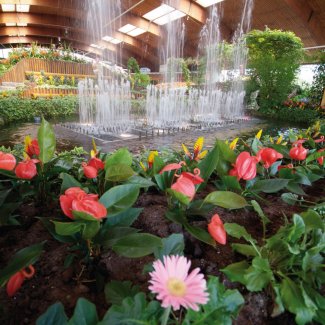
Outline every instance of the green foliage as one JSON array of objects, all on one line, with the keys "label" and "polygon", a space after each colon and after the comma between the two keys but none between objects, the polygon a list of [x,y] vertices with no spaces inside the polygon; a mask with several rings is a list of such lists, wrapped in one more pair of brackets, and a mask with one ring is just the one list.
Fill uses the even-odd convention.
[{"label": "green foliage", "polygon": [[316,67],[314,73],[315,73],[310,93],[311,100],[314,104],[319,105],[320,105],[325,87],[325,58],[324,61]]},{"label": "green foliage", "polygon": [[261,108],[274,107],[279,106],[286,98],[289,93],[297,71],[299,67],[299,63],[302,56],[302,49],[303,45],[300,39],[293,32],[285,32],[278,30],[271,30],[267,28],[264,31],[254,30],[248,33],[246,37],[247,45],[249,49],[249,66],[252,70],[252,79],[258,83],[260,92],[259,95],[259,104]]},{"label": "green foliage", "polygon": [[13,97],[0,98],[0,116],[4,119],[5,123],[9,123],[19,121],[27,121],[32,120],[34,116],[42,116],[47,119],[56,117],[61,116],[68,116],[76,113],[77,103],[77,98],[74,96],[70,96],[48,99],[41,98],[37,99],[23,99],[15,96],[11,96]]},{"label": "green foliage", "polygon": [[140,69],[139,65],[137,61],[134,57],[130,57],[128,60],[127,65],[128,70],[132,73],[140,73]]}]

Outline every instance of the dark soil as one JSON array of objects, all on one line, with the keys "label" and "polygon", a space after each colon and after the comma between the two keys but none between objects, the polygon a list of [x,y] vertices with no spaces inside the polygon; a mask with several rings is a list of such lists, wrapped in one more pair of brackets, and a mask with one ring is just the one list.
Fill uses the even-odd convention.
[{"label": "dark soil", "polygon": [[[39,220],[33,217],[46,217],[60,215],[59,206],[47,207],[47,210],[36,208],[32,204],[21,207],[20,212],[23,227],[0,228],[0,268],[4,267],[15,252],[27,246],[46,240],[45,250],[40,259],[35,265],[36,275],[30,280],[26,281],[18,293],[12,298],[8,298],[4,288],[0,290],[0,324],[16,325],[25,324],[34,324],[37,318],[52,304],[58,301],[62,302],[68,315],[71,316],[76,302],[79,297],[85,297],[96,304],[99,315],[103,316],[109,306],[105,301],[105,297],[102,291],[98,293],[96,288],[93,271],[85,268],[77,263],[69,268],[64,268],[64,261],[67,255],[68,245],[60,243],[54,240]],[[217,245],[215,249],[198,241],[184,232],[186,244],[185,255],[192,260],[192,267],[200,267],[204,274],[218,276],[228,288],[238,288],[245,297],[245,304],[234,324],[239,325],[250,325],[275,324],[288,325],[295,324],[293,315],[285,313],[278,317],[273,319],[269,316],[272,309],[272,299],[266,292],[253,293],[249,292],[242,286],[237,283],[230,283],[220,270],[230,264],[243,259],[240,255],[233,253],[230,244],[235,241],[230,236],[226,246]],[[167,206],[166,197],[155,193],[143,193],[138,200],[135,206],[145,208],[133,226],[142,230],[161,237],[166,237],[173,233],[183,233],[182,227],[171,223],[164,217]],[[148,291],[148,275],[142,272],[144,265],[153,261],[153,257],[147,257],[139,259],[130,259],[117,256],[113,251],[106,252],[97,264],[106,282],[113,280],[123,281],[128,280],[140,286],[142,290]],[[218,213],[224,222],[235,222],[245,227],[254,238],[260,241],[262,234],[262,225],[260,219],[252,209],[229,211],[219,208],[212,211],[207,221],[196,221],[195,224],[206,228],[208,222],[213,213]],[[265,195],[266,202],[260,204],[271,221],[267,229],[267,236],[273,235],[284,222],[284,214],[290,218],[293,213],[305,210],[305,208],[288,206],[276,195]],[[315,201],[325,197],[325,180],[315,182],[312,188],[305,188],[310,200]],[[216,190],[208,187],[207,192]]]}]

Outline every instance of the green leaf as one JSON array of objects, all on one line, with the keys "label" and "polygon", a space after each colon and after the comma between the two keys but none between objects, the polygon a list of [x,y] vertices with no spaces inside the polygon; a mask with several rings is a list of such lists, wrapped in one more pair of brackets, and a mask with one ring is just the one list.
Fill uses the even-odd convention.
[{"label": "green leaf", "polygon": [[121,182],[126,180],[133,176],[135,172],[133,170],[130,166],[120,163],[122,164],[116,164],[107,166],[106,170],[105,179],[109,181],[116,182]]},{"label": "green leaf", "polygon": [[78,222],[65,222],[51,221],[53,222],[55,226],[55,230],[58,235],[63,236],[70,236],[75,234],[81,231],[81,230],[84,225],[84,223]]},{"label": "green leaf", "polygon": [[201,171],[200,176],[206,181],[198,186],[198,190],[200,190],[205,186],[216,167],[218,163],[219,157],[220,156],[218,148],[216,144],[215,146],[198,165],[198,167]]},{"label": "green leaf", "polygon": [[185,205],[189,205],[190,201],[190,198],[187,196],[177,191],[171,189],[167,189],[167,193],[169,194],[175,199],[181,203]]},{"label": "green leaf", "polygon": [[295,181],[291,180],[286,187],[286,189],[292,192],[293,193],[300,195],[306,195],[306,194],[303,190]]},{"label": "green leaf", "polygon": [[107,167],[118,164],[124,164],[130,167],[132,164],[132,156],[130,152],[129,152],[127,148],[121,148],[119,149],[111,155],[107,156],[105,164],[105,169],[106,171]]},{"label": "green leaf", "polygon": [[238,290],[229,290],[224,287],[220,282],[218,278],[210,276],[208,282],[209,301],[204,305],[202,305],[200,311],[198,312],[188,309],[184,320],[182,325],[209,325],[214,324],[231,325],[233,320],[237,316],[241,306],[244,304],[244,299]]},{"label": "green leaf", "polygon": [[80,220],[94,222],[98,221],[98,219],[97,219],[91,215],[85,212],[73,210],[72,213],[75,220]]},{"label": "green leaf", "polygon": [[10,193],[12,190],[11,188],[7,190],[4,190],[0,191],[0,207],[2,206],[5,201],[7,197]]},{"label": "green leaf", "polygon": [[135,258],[142,257],[153,253],[157,248],[162,246],[161,238],[150,234],[140,233],[136,233],[120,239],[113,246],[113,250],[118,254],[126,257]]},{"label": "green leaf", "polygon": [[110,304],[117,305],[118,305],[122,304],[123,300],[128,297],[132,298],[137,294],[141,291],[140,290],[139,286],[133,286],[131,282],[129,281],[112,281],[108,283],[107,283],[105,287],[105,294],[106,302]]},{"label": "green leaf", "polygon": [[324,231],[325,226],[323,221],[319,214],[315,211],[309,209],[307,212],[300,213],[306,227],[306,230],[307,232],[314,229],[319,229],[323,231]]},{"label": "green leaf", "polygon": [[105,222],[105,226],[131,226],[135,220],[139,217],[140,213],[144,210],[141,208],[128,208],[128,209],[118,212],[114,214],[109,214]]},{"label": "green leaf", "polygon": [[139,293],[132,297],[128,297],[123,300],[122,304],[118,306],[114,305],[108,310],[105,316],[100,325],[141,325],[158,325],[158,320],[161,316],[163,312],[163,308],[161,307],[159,302],[155,301],[148,303],[146,300],[144,293]]},{"label": "green leaf", "polygon": [[36,325],[67,325],[68,323],[67,321],[68,319],[64,311],[64,308],[61,302],[57,302],[48,308],[45,313],[40,316],[36,321]]},{"label": "green leaf", "polygon": [[246,260],[239,262],[230,264],[225,268],[220,270],[232,281],[235,282],[239,282],[245,285],[246,283],[246,279],[245,281],[244,275],[246,271],[250,266],[248,262]]},{"label": "green leaf", "polygon": [[162,247],[158,247],[154,252],[155,257],[158,259],[163,260],[163,256],[170,255],[183,255],[184,249],[185,248],[184,237],[182,234],[173,234],[166,238],[162,238]]},{"label": "green leaf", "polygon": [[239,225],[235,223],[225,223],[224,225],[225,231],[226,229],[227,234],[233,237],[238,239],[243,238],[247,241],[251,241],[255,242],[252,237],[246,230],[244,227]]},{"label": "green leaf", "polygon": [[103,194],[99,201],[108,209],[108,214],[112,213],[116,213],[120,211],[124,210],[132,206],[136,201],[138,197],[139,193],[139,187],[135,185],[129,184],[124,184],[126,185],[121,185],[113,187]]},{"label": "green leaf", "polygon": [[248,205],[245,199],[241,196],[235,193],[227,191],[216,191],[207,195],[207,197],[205,198],[203,203],[209,204],[213,204],[224,208],[233,209],[239,209],[244,207]]},{"label": "green leaf", "polygon": [[251,203],[256,213],[258,214],[262,221],[264,225],[266,225],[271,222],[269,218],[265,215],[258,202],[254,200],[252,200]]},{"label": "green leaf", "polygon": [[86,240],[92,239],[98,232],[100,229],[100,221],[96,220],[98,221],[85,221],[84,224],[82,231],[82,238]]},{"label": "green leaf", "polygon": [[64,236],[58,235],[56,231],[55,230],[55,226],[51,218],[41,217],[37,218],[40,220],[43,225],[49,232],[54,238],[60,242],[65,243],[69,243],[74,242],[74,238],[70,236]]},{"label": "green leaf", "polygon": [[156,186],[156,184],[149,179],[136,175],[134,175],[128,179],[127,184],[131,184],[136,185],[140,188],[148,188],[154,186]]},{"label": "green leaf", "polygon": [[247,269],[244,276],[246,284],[247,289],[250,291],[260,291],[267,286],[273,277],[273,274],[269,264],[268,260],[258,256],[254,258],[252,262],[252,266]]},{"label": "green leaf", "polygon": [[56,144],[55,134],[53,129],[51,125],[43,118],[40,126],[38,132],[38,142],[40,150],[39,158],[42,162],[44,164],[50,161],[53,157],[55,152]]},{"label": "green leaf", "polygon": [[125,227],[111,226],[105,225],[105,226],[101,228],[99,234],[94,238],[94,242],[101,245],[106,249],[107,249],[111,247],[118,241],[123,238],[127,237],[140,231],[141,230],[135,229],[137,228]]},{"label": "green leaf", "polygon": [[281,190],[287,186],[290,180],[286,179],[282,179],[278,178],[279,179],[273,179],[257,180],[254,185],[250,188],[251,191],[258,192],[263,191],[261,192],[268,193],[275,193]]},{"label": "green leaf", "polygon": [[287,237],[288,242],[296,242],[297,240],[301,238],[301,237],[305,232],[305,225],[303,220],[299,215],[295,214],[293,216],[293,224],[289,229],[289,231]]},{"label": "green leaf", "polygon": [[231,191],[241,191],[241,187],[239,182],[235,176],[230,176],[226,175],[228,176],[221,176],[221,179],[226,189],[230,190]]},{"label": "green leaf", "polygon": [[298,200],[299,202],[298,196],[297,194],[289,193],[285,193],[281,194],[281,199],[286,203],[292,206],[294,206],[297,202]]},{"label": "green leaf", "polygon": [[295,319],[298,325],[303,325],[307,323],[311,322],[315,314],[315,312],[311,309],[306,306],[304,300],[301,290],[295,282],[288,278],[284,278],[280,285],[280,292],[283,303],[287,310],[296,315]]},{"label": "green leaf", "polygon": [[319,152],[317,152],[317,151],[313,153],[308,156],[305,161],[306,161],[307,164],[312,161],[317,159],[321,157],[325,157],[325,151]]},{"label": "green leaf", "polygon": [[156,180],[157,185],[161,191],[166,191],[166,189],[171,187],[172,182],[175,172],[176,171],[171,171],[169,172],[164,172],[161,174],[155,174],[154,176],[155,182]]},{"label": "green leaf", "polygon": [[39,258],[43,250],[44,242],[43,242],[25,248],[18,251],[10,260],[7,266],[0,271],[0,286],[4,285],[10,277],[19,271],[35,263]]},{"label": "green leaf", "polygon": [[73,316],[69,321],[69,325],[96,325],[98,322],[98,317],[95,305],[84,298],[79,298],[77,302],[76,308],[75,308]]},{"label": "green leaf", "polygon": [[159,173],[163,168],[165,165],[164,161],[158,156],[155,156],[153,163],[152,170],[152,172],[154,175]]},{"label": "green leaf", "polygon": [[256,251],[252,246],[245,244],[232,244],[232,249],[237,252],[248,257],[255,256],[257,256],[257,252]]},{"label": "green leaf", "polygon": [[77,187],[82,188],[82,184],[79,182],[72,176],[66,173],[61,173],[59,177],[61,179],[62,179],[61,189],[61,193],[63,193],[68,189],[72,187]]}]

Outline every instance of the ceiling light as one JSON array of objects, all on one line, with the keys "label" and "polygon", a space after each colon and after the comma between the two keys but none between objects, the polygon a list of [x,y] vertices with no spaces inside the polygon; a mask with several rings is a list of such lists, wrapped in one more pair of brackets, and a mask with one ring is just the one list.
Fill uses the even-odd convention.
[{"label": "ceiling light", "polygon": [[26,34],[19,34],[18,37],[26,37]]},{"label": "ceiling light", "polygon": [[136,29],[136,26],[135,26],[131,24],[127,24],[125,25],[119,29],[117,30],[123,33],[128,33],[133,30]]},{"label": "ceiling light", "polygon": [[105,41],[109,42],[114,38],[109,36],[108,36],[104,36],[102,39]]},{"label": "ceiling light", "polygon": [[175,10],[174,11],[155,20],[154,19],[154,23],[155,23],[159,25],[163,25],[168,23],[169,22],[176,20],[185,16],[187,15],[181,11]]},{"label": "ceiling light", "polygon": [[113,38],[110,42],[113,44],[118,44],[122,42],[121,40],[115,39]]},{"label": "ceiling light", "polygon": [[174,8],[169,6],[165,4],[162,4],[162,5],[149,12],[142,16],[146,19],[152,21],[171,12],[175,10]]},{"label": "ceiling light", "polygon": [[15,5],[13,4],[2,4],[1,7],[2,7],[2,11],[5,12],[14,12],[15,10]]},{"label": "ceiling light", "polygon": [[17,4],[16,7],[16,11],[19,12],[29,12],[30,8],[30,5],[22,4]]},{"label": "ceiling light", "polygon": [[128,35],[133,36],[133,37],[138,36],[146,32],[144,29],[140,28],[135,28],[135,29],[127,33]]},{"label": "ceiling light", "polygon": [[27,23],[17,23],[17,26],[20,27],[26,27],[27,25]]},{"label": "ceiling light", "polygon": [[224,0],[196,0],[196,2],[200,5],[204,7],[207,7],[220,2]]},{"label": "ceiling light", "polygon": [[4,24],[8,27],[12,27],[16,26],[16,23],[13,23],[9,22],[11,23],[6,23]]}]

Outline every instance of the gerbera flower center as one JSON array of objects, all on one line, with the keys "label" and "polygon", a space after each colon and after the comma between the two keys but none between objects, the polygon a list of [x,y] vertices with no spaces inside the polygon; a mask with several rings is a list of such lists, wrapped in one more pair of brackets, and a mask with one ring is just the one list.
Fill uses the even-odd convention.
[{"label": "gerbera flower center", "polygon": [[170,278],[167,283],[167,288],[171,295],[179,297],[184,296],[186,292],[186,284],[182,280],[175,278]]}]

